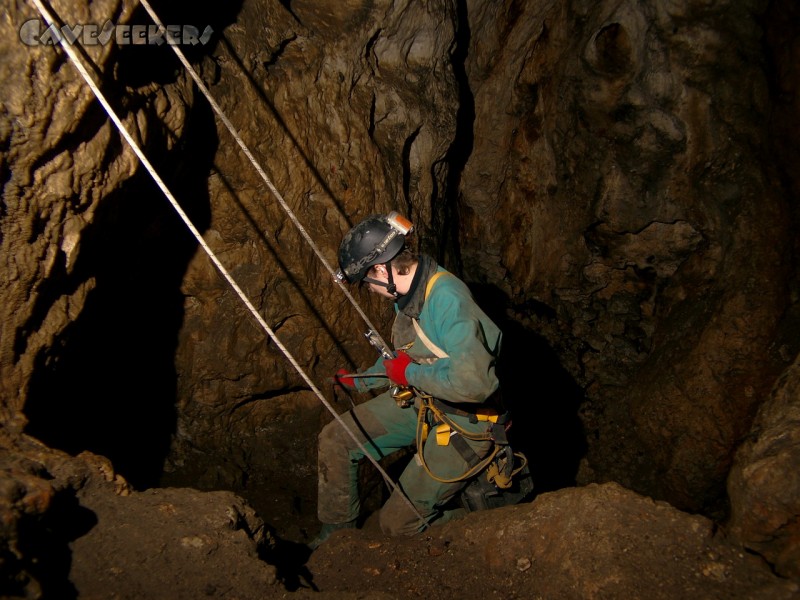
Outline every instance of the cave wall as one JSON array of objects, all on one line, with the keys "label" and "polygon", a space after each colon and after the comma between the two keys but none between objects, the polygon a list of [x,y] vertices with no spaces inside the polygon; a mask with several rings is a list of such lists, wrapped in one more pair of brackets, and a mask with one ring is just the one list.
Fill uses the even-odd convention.
[{"label": "cave wall", "polygon": [[[111,145],[113,125],[96,112],[91,93],[50,47],[27,47],[20,42],[19,27],[37,14],[32,7],[20,6],[14,20],[3,20],[2,51],[2,169],[3,195],[2,214],[2,298],[0,380],[4,421],[10,421],[22,407],[37,353],[53,345],[55,338],[80,312],[95,282],[90,278],[75,283],[70,293],[48,290],[47,282],[69,276],[75,266],[83,230],[89,225],[101,199],[132,176],[137,166],[132,152]],[[123,10],[120,2],[71,5],[77,17],[87,20],[100,19],[116,13],[124,23],[131,9]],[[102,69],[107,64],[112,47],[99,45],[89,50],[91,59]]]},{"label": "cave wall", "polygon": [[782,576],[797,578],[800,574],[800,525],[796,516],[800,513],[800,473],[797,468],[800,461],[800,362],[796,361],[779,378],[767,401],[760,408],[751,432],[738,451],[728,482],[728,491],[731,501],[731,516],[727,526],[733,538],[766,559]]},{"label": "cave wall", "polygon": [[[414,245],[435,255],[492,301],[488,309],[553,350],[580,396],[585,456],[574,478],[581,483],[612,480],[686,510],[725,515],[725,483],[734,455],[779,374],[793,362],[798,350],[789,308],[795,301],[792,156],[790,138],[794,73],[789,42],[770,55],[763,22],[784,14],[763,2],[601,2],[363,1],[331,2],[247,0],[216,17],[214,44],[193,58],[212,91],[331,264],[341,236],[353,223],[373,212],[401,209],[419,225]],[[68,450],[88,449],[110,456],[134,484],[151,484],[161,468],[200,487],[258,487],[291,507],[314,493],[314,436],[327,415],[182,229],[65,60],[49,48],[21,46],[15,32],[33,10],[24,4],[3,26],[2,249],[0,360],[3,419]],[[167,53],[143,57],[111,45],[89,49],[109,89],[214,248],[287,346],[320,385],[341,365],[366,365],[375,355],[360,337],[362,324],[237,148]],[[544,388],[537,376],[541,353],[515,344],[514,403],[576,411],[564,388]],[[129,21],[135,13],[132,4],[63,2],[53,6],[86,21]],[[387,306],[356,292],[384,329],[392,316]],[[738,520],[741,537],[761,535]],[[773,40],[794,40],[791,34],[773,30]],[[149,454],[146,468],[134,463],[141,451]],[[199,7],[198,23],[216,13]],[[288,485],[283,478],[287,462],[295,476]],[[534,462],[558,461],[544,452]]]},{"label": "cave wall", "polygon": [[[2,217],[1,387],[6,424],[38,436],[54,446],[75,453],[88,449],[110,457],[137,487],[156,483],[175,427],[175,349],[182,318],[183,297],[178,286],[197,247],[129,147],[122,142],[115,128],[65,55],[44,43],[22,43],[21,25],[39,16],[33,7],[23,3],[3,22]],[[193,84],[167,46],[136,46],[102,43],[86,46],[91,70],[99,76],[104,94],[186,210],[202,230],[209,209],[206,179],[216,145],[210,109],[195,101]],[[142,22],[143,9],[133,2],[54,2],[53,9],[67,25],[112,23],[118,26]],[[214,12],[221,21],[227,11]]]},{"label": "cave wall", "polygon": [[[797,344],[776,344],[791,296],[790,210],[779,167],[770,161],[771,74],[764,44],[764,3],[615,3],[354,2],[335,6],[297,1],[290,4],[248,2],[216,59],[223,71],[216,87],[236,122],[254,121],[254,142],[279,188],[331,258],[343,230],[369,212],[399,207],[419,223],[417,244],[490,294],[525,331],[544,336],[585,396],[580,413],[589,447],[577,477],[580,482],[614,480],[685,509],[725,515],[724,484],[735,452],[779,372],[792,361]],[[353,335],[361,325],[339,296],[326,294],[326,276],[247,167],[243,169],[230,143],[223,142],[211,196],[236,195],[253,217],[267,251],[227,211],[242,212],[235,202],[212,211],[230,257],[290,346],[320,381],[344,361],[362,365],[373,357]],[[270,409],[256,400],[298,389],[298,379],[284,363],[262,360],[261,335],[242,322],[220,323],[216,332],[188,326],[178,353],[180,418],[187,448],[206,434],[224,445],[234,420],[266,421]],[[187,324],[212,322],[215,309],[193,287],[215,286],[224,306],[236,306],[201,256],[185,282]],[[559,403],[558,390],[539,390],[532,380],[518,394],[517,403]],[[219,346],[242,360],[221,365],[215,353]],[[329,317],[316,320],[296,308],[303,304]]]},{"label": "cave wall", "polygon": [[[217,53],[206,62],[218,65],[219,78],[210,86],[279,191],[332,265],[340,239],[351,226],[369,214],[399,209],[417,222],[420,234],[414,242],[433,251],[439,234],[431,220],[433,199],[448,175],[447,155],[455,135],[459,91],[449,56],[457,21],[452,2],[339,3],[329,8],[317,3],[244,2],[236,24],[222,34]],[[246,486],[251,494],[272,493],[271,506],[284,513],[315,498],[316,436],[322,422],[330,418],[288,362],[265,339],[203,256],[196,256],[181,287],[186,298],[184,323],[176,357],[178,380],[177,433],[166,463],[168,481],[192,481],[203,487]],[[373,362],[376,354],[361,335],[367,328],[334,283],[225,130],[219,125],[220,146],[209,183],[210,196],[216,198],[207,235],[279,337],[327,395],[331,394],[328,379],[340,366],[356,367]],[[388,306],[355,289],[358,300],[385,333],[392,313]],[[287,462],[297,475],[274,497],[275,482],[284,480]],[[350,407],[346,399],[332,400],[338,411]]]},{"label": "cave wall", "polygon": [[465,270],[472,279],[499,282],[519,320],[544,332],[588,397],[580,410],[589,446],[578,481],[614,480],[692,511],[725,511],[718,505],[733,455],[781,368],[791,361],[797,346],[780,356],[773,352],[781,318],[790,300],[789,208],[778,170],[769,159],[771,102],[761,20],[765,3],[576,3],[569,4],[475,4],[475,19],[487,19],[494,27],[474,27],[473,53],[467,63],[476,106],[475,148],[463,173],[459,209]]}]

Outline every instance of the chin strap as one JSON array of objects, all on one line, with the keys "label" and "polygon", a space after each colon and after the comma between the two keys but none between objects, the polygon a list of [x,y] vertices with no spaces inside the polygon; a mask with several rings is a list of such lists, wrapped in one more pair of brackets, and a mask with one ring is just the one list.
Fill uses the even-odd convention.
[{"label": "chin strap", "polygon": [[383,287],[385,287],[390,294],[397,298],[399,294],[397,293],[396,284],[394,283],[392,270],[391,265],[391,261],[387,261],[385,264],[387,269],[388,282],[381,281],[368,277],[364,277],[362,281]]}]

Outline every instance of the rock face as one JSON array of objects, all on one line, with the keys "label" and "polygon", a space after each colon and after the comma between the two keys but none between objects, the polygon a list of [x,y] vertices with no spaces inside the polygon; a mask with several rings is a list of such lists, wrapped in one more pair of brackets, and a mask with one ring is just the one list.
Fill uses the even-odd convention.
[{"label": "rock face", "polygon": [[[700,7],[688,2],[646,8],[633,3],[585,6],[569,12],[554,3],[351,3],[331,8],[299,1],[287,13],[282,6],[247,4],[218,61],[229,67],[214,88],[237,123],[255,119],[261,137],[251,139],[279,187],[330,257],[347,225],[370,212],[399,206],[419,223],[418,246],[436,254],[473,284],[485,287],[526,331],[543,333],[586,396],[580,411],[590,445],[578,477],[581,482],[612,479],[689,509],[724,514],[723,491],[733,453],[781,367],[781,357],[769,353],[787,304],[788,211],[774,171],[758,158],[769,152],[766,122],[769,98],[755,5]],[[224,142],[210,196],[229,200],[214,209],[210,225],[224,252],[305,366],[320,379],[348,360],[360,365],[372,358],[352,337],[361,324],[338,295],[319,295],[327,277],[272,202],[258,193],[261,184]],[[191,265],[182,289],[188,298],[178,355],[179,431],[176,465],[200,437],[230,453],[227,434],[233,421],[262,422],[264,409],[254,402],[302,385],[284,362],[261,359],[263,338],[246,324],[228,321],[207,332],[219,304],[232,309],[236,302],[201,257]],[[263,245],[240,223],[242,209],[253,220]],[[221,365],[215,351],[239,359]],[[527,388],[510,390],[524,401]],[[235,468],[222,479],[236,480]],[[737,54],[723,51],[735,42]]]},{"label": "rock face", "polygon": [[797,579],[800,575],[800,523],[796,517],[800,512],[800,473],[796,467],[800,462],[800,365],[796,361],[779,379],[769,399],[762,407],[757,417],[751,434],[739,450],[728,483],[732,512],[729,526],[733,535],[747,547],[763,555],[781,575]]},{"label": "rock face", "polygon": [[[96,282],[92,277],[76,278],[69,293],[47,282],[63,282],[75,272],[86,228],[91,226],[101,200],[130,180],[137,166],[132,152],[118,147],[112,125],[97,109],[90,91],[52,47],[22,45],[18,31],[23,23],[39,15],[27,4],[2,24],[2,100],[3,104],[2,149],[3,204],[2,209],[2,344],[0,364],[4,416],[6,421],[22,408],[38,354],[55,345],[55,339],[79,314]],[[131,9],[118,2],[68,4],[76,19],[96,22],[116,13],[123,23],[130,18]],[[98,45],[89,49],[90,57],[100,70],[107,66],[113,46]],[[128,124],[135,122],[135,114],[129,114]],[[56,2],[55,9],[67,6]]]},{"label": "rock face", "polygon": [[[463,173],[459,209],[465,270],[472,278],[501,285],[519,319],[543,330],[588,397],[580,409],[589,445],[579,481],[612,479],[690,510],[714,510],[734,452],[779,368],[768,352],[787,302],[787,208],[773,172],[759,157],[769,152],[766,123],[769,98],[754,4],[717,3],[707,10],[690,1],[649,6],[625,3],[584,4],[565,14],[562,5],[515,3],[516,12],[492,3],[476,7],[475,20],[486,19],[493,27],[474,27],[474,50],[466,64],[476,106],[475,147]],[[736,45],[736,57],[723,49]]]},{"label": "rock face", "polygon": [[[413,217],[420,230],[419,243],[433,251],[443,225],[433,219],[451,167],[447,157],[456,138],[459,91],[450,56],[459,20],[450,2],[345,4],[293,3],[290,12],[279,2],[244,3],[237,27],[228,31],[214,59],[224,67],[212,90],[291,208],[313,237],[326,259],[335,266],[339,240],[354,223],[371,213],[399,209]],[[220,313],[241,315],[238,299],[222,284],[204,256],[192,261],[181,288],[186,300],[176,359],[178,397],[177,430],[167,462],[167,481],[194,481],[205,487],[247,486],[254,495],[286,478],[286,470],[299,475],[293,491],[278,506],[281,513],[313,500],[314,445],[321,419],[317,399],[303,391],[305,384],[287,362],[245,318],[221,319]],[[220,148],[208,189],[215,200],[207,236],[302,367],[329,393],[326,381],[339,367],[370,364],[377,356],[361,335],[366,328],[250,165],[234,145],[228,132],[219,128]],[[357,294],[372,319],[385,331],[392,308]],[[290,392],[298,400],[290,428],[275,409],[276,399]],[[197,457],[204,455],[217,466],[209,471]]]},{"label": "rock face", "polygon": [[[2,405],[8,424],[24,415],[32,433],[65,450],[77,452],[88,448],[111,457],[140,486],[145,480],[139,473],[160,471],[174,421],[174,338],[182,299],[176,287],[195,248],[136,159],[65,55],[40,42],[22,44],[18,28],[38,16],[27,3],[3,23],[3,111],[2,299],[1,337]],[[203,133],[203,110],[196,110],[189,76],[177,68],[168,47],[98,44],[87,46],[91,70],[102,75],[102,89],[135,139],[148,150],[149,157],[192,215],[202,217],[205,181],[185,179],[184,164],[191,163],[194,174],[203,177],[203,154],[214,150],[213,139],[201,151],[196,143]],[[133,2],[55,2],[53,8],[67,24],[129,24],[137,17]],[[148,432],[149,442],[142,444],[142,432]]]},{"label": "rock face", "polygon": [[[796,27],[797,9],[789,2],[623,2],[346,0],[247,0],[213,8],[173,2],[157,7],[165,21],[214,27],[210,45],[186,49],[212,92],[330,265],[344,231],[370,213],[399,209],[418,225],[414,244],[463,276],[506,332],[504,387],[516,410],[515,425],[545,488],[610,481],[686,510],[721,519],[727,515],[726,478],[742,445],[730,483],[731,527],[737,538],[792,576],[798,541],[788,524],[797,521],[796,461],[790,419],[797,394],[792,365],[799,351],[796,206],[787,200],[797,188]],[[247,314],[142,170],[64,57],[49,46],[21,44],[18,27],[36,14],[23,3],[2,26],[0,157],[3,203],[0,207],[0,418],[9,432],[25,431],[62,450],[102,454],[139,490],[164,482],[239,490],[254,498],[267,521],[286,520],[284,534],[302,540],[313,518],[315,435],[327,418],[304,382]],[[106,44],[88,48],[105,90],[199,229],[300,365],[321,386],[338,367],[369,364],[375,353],[360,337],[366,326],[331,282],[331,278],[165,46],[141,47]],[[52,4],[66,22],[148,22],[132,2],[63,0]],[[368,314],[385,332],[392,309],[355,291]],[[787,472],[764,478],[764,460]]]},{"label": "rock face", "polygon": [[27,436],[10,436],[0,429],[0,534],[0,588],[3,598],[81,598],[106,597],[129,598],[188,598],[229,596],[227,590],[235,589],[238,598],[263,598],[277,580],[275,567],[260,559],[260,553],[268,555],[275,542],[261,520],[243,500],[228,492],[207,493],[189,489],[158,489],[141,492],[132,491],[125,480],[114,471],[109,459],[86,452],[76,457],[50,449]]}]

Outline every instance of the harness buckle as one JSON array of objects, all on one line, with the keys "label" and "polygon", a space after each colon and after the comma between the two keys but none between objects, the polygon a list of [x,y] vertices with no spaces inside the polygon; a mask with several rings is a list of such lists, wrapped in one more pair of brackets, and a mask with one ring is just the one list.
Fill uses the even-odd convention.
[{"label": "harness buckle", "polygon": [[413,404],[413,400],[415,396],[414,392],[409,387],[396,386],[392,391],[392,397],[400,408],[408,408]]}]

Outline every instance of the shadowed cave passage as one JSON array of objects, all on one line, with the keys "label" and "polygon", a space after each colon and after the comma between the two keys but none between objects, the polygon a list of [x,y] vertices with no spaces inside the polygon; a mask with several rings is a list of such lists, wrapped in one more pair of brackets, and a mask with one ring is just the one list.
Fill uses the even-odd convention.
[{"label": "shadowed cave passage", "polygon": [[[87,233],[76,268],[64,285],[93,275],[97,281],[80,316],[67,327],[50,350],[39,355],[24,411],[29,421],[27,432],[52,446],[74,454],[87,450],[108,457],[120,473],[136,488],[145,488],[157,483],[176,423],[174,354],[183,313],[183,299],[179,288],[186,264],[195,252],[197,244],[148,178],[140,176],[99,210],[92,231]],[[191,196],[197,204],[186,208],[200,227],[208,217],[208,200],[196,189]]]},{"label": "shadowed cave passage", "polygon": [[[188,264],[198,245],[143,166],[135,176],[101,203],[89,227],[84,231],[74,269],[67,275],[64,253],[58,257],[60,267],[39,291],[37,314],[45,314],[52,302],[93,278],[95,283],[80,314],[58,336],[53,346],[38,353],[24,410],[28,423],[26,431],[53,447],[75,454],[87,450],[110,458],[116,470],[139,490],[157,484],[176,424],[175,404],[176,376],[174,361],[178,333],[183,320],[183,297],[180,286]],[[172,140],[156,118],[148,118],[145,153],[198,230],[207,229],[211,211],[207,180],[218,144],[213,114],[207,102],[195,102],[190,106],[182,139]],[[116,82],[108,81],[102,90],[119,114],[149,107],[150,96],[121,92],[124,86],[165,85],[174,81],[182,66],[168,46],[121,46],[116,59]],[[108,118],[97,103],[80,126],[87,128],[99,127]],[[220,29],[236,12],[217,12],[211,21]],[[182,6],[174,5],[162,16],[168,23],[180,16]],[[106,160],[120,153],[125,142],[118,138]],[[200,22],[204,19],[200,5],[191,15]],[[145,23],[149,17],[144,13],[139,20]]]},{"label": "shadowed cave passage", "polygon": [[[580,461],[586,451],[586,442],[582,425],[578,416],[579,407],[585,399],[584,392],[564,368],[552,348],[543,337],[508,316],[509,300],[496,286],[472,284],[471,288],[478,303],[503,331],[503,343],[498,369],[504,402],[512,414],[512,425],[509,431],[510,440],[515,450],[523,452],[528,458],[535,485],[534,495],[574,485]],[[548,312],[546,306],[529,306],[520,313]],[[542,314],[546,318],[551,314]]]}]

